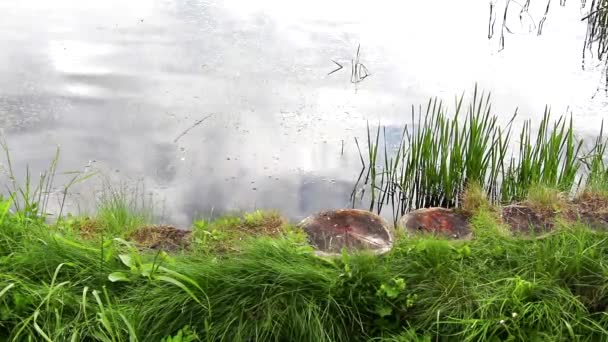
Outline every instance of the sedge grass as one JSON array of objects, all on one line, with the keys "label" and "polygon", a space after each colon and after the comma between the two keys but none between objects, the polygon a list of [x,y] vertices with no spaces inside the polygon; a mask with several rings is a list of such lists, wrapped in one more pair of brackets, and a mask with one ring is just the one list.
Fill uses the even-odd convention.
[{"label": "sedge grass", "polygon": [[587,166],[588,174],[587,188],[591,191],[608,197],[608,137],[605,137],[603,129],[604,125],[602,121],[600,133],[596,140],[588,155],[583,158],[583,163]]},{"label": "sedge grass", "polygon": [[[373,128],[367,128],[367,157],[359,150],[363,168],[360,178],[365,172],[366,176],[361,185],[357,180],[351,196],[354,204],[356,195],[361,194],[363,200],[366,193],[370,209],[380,213],[386,205],[392,207],[394,222],[401,215],[412,209],[437,206],[446,207],[460,207],[464,191],[471,183],[478,184],[493,204],[521,201],[527,197],[531,186],[545,186],[562,192],[579,191],[577,179],[583,173],[588,174],[596,188],[607,183],[606,150],[608,143],[603,137],[601,128],[599,136],[586,154],[583,149],[584,141],[575,136],[572,118],[560,117],[553,121],[547,107],[538,126],[533,130],[531,120],[526,120],[517,136],[512,133],[512,125],[518,112],[504,126],[498,125],[498,117],[492,113],[490,95],[479,91],[476,86],[468,106],[463,105],[464,95],[456,99],[454,108],[451,112],[440,100],[430,99],[425,110],[420,106],[416,112],[412,107],[412,123],[404,125],[404,133],[397,151],[390,152],[384,140],[384,153],[379,153],[381,126],[376,127],[374,139]],[[515,148],[515,154],[508,155],[511,148]]]}]

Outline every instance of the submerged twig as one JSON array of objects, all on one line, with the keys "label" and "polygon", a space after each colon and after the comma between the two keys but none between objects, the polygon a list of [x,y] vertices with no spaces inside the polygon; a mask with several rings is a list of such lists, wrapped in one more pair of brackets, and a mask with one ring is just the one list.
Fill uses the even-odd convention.
[{"label": "submerged twig", "polygon": [[204,118],[197,121],[191,126],[185,130],[179,135],[174,139],[174,143],[178,143],[176,142],[185,135],[191,130],[215,114],[210,114],[205,117]]},{"label": "submerged twig", "polygon": [[[360,63],[360,45],[359,43],[356,53],[355,58],[351,59],[351,73],[350,82],[356,85],[363,80],[371,75],[370,71],[364,64]],[[343,69],[343,65],[336,61],[332,59],[331,61],[339,67],[331,71],[327,74],[328,76],[342,69]]]},{"label": "submerged twig", "polygon": [[550,8],[551,0],[548,0],[547,4],[543,17],[540,22],[539,22],[537,35],[541,35],[544,23],[545,22]]},{"label": "submerged twig", "polygon": [[357,50],[355,58],[351,60],[352,65],[351,68],[351,83],[357,84],[362,81],[366,78],[371,75],[369,71],[365,65],[360,62],[360,45],[359,43]]},{"label": "submerged twig", "polygon": [[[608,55],[608,0],[592,0],[589,5],[586,0],[581,0],[581,9],[588,8],[588,13],[581,17],[581,21],[586,21],[587,25],[585,37],[583,44],[582,55],[582,69],[586,70],[587,49],[592,57],[604,63],[601,73],[604,78],[603,83],[608,88],[608,59],[604,57]],[[521,7],[519,17],[521,23],[525,14],[532,22],[532,27],[529,31],[536,30],[537,35],[541,35],[548,17],[551,5],[551,0],[545,0],[543,14],[537,24],[529,11],[531,0],[526,0],[523,4],[515,0],[505,0],[502,22],[500,33],[498,50],[501,51],[505,48],[505,33],[513,33],[508,25],[507,21],[511,3]],[[492,39],[494,35],[494,22],[497,16],[497,0],[491,0],[488,24],[488,39]],[[558,4],[562,7],[566,5],[567,0],[560,0]]]},{"label": "submerged twig", "polygon": [[342,69],[343,67],[344,66],[334,60],[332,58],[332,62],[336,64],[339,67],[334,70],[333,70],[327,74],[328,76]]},{"label": "submerged twig", "polygon": [[489,21],[488,26],[488,39],[491,39],[494,34],[495,15],[494,12],[494,3],[492,2],[489,3],[490,9]]}]

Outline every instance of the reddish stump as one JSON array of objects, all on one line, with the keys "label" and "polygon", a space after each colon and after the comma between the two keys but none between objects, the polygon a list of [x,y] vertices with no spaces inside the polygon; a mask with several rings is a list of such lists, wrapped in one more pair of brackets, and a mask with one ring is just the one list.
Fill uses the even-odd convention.
[{"label": "reddish stump", "polygon": [[369,250],[377,254],[385,253],[391,249],[393,240],[392,234],[385,220],[373,213],[368,211],[352,209],[343,209],[341,210],[325,211],[309,217],[302,221],[299,225],[307,234],[310,243],[322,254],[337,254],[341,252],[343,248],[350,251],[355,250]]},{"label": "reddish stump", "polygon": [[400,221],[400,226],[404,228],[410,235],[426,234],[437,235],[453,239],[470,239],[472,235],[468,221],[469,217],[463,213],[449,209],[436,207],[437,208],[429,208],[414,210],[402,217]]},{"label": "reddish stump", "polygon": [[554,230],[555,213],[544,210],[536,210],[528,206],[522,205],[509,205],[502,208],[502,220],[509,228],[513,234],[518,235],[541,237]]}]

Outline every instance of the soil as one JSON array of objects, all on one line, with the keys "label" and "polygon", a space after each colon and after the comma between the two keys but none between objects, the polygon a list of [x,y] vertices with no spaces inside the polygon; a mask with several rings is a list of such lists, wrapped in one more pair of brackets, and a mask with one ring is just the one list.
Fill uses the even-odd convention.
[{"label": "soil", "polygon": [[413,211],[404,216],[401,220],[401,226],[406,229],[409,234],[433,234],[438,235],[452,239],[469,239],[472,235],[471,230],[468,223],[469,217],[464,213],[454,210],[442,208],[427,208]]}]

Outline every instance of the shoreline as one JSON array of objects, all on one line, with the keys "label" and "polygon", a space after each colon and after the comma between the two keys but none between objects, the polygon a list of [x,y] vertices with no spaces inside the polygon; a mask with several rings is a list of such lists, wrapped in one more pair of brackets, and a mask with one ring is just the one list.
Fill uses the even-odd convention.
[{"label": "shoreline", "polygon": [[[551,209],[556,216],[551,233],[537,238],[511,235],[500,221],[499,209],[486,199],[477,187],[466,190],[461,211],[468,212],[472,238],[464,240],[429,234],[408,235],[398,230],[391,250],[382,256],[359,251],[321,258],[309,244],[305,233],[275,212],[254,211],[243,215],[194,222],[187,245],[182,245],[184,237],[169,227],[152,228],[128,210],[100,211],[105,222],[70,216],[51,227],[42,219],[9,211],[11,202],[4,200],[0,208],[0,338],[20,341],[29,337],[56,340],[84,339],[120,341],[185,340],[402,341],[427,341],[435,339],[484,340],[492,338],[526,340],[542,335],[551,340],[575,340],[595,341],[608,339],[608,282],[608,229],[593,228],[569,215],[568,203],[558,191],[542,187],[531,192],[524,204],[538,211]],[[608,192],[587,192],[578,206],[578,213],[608,214]],[[160,232],[166,233],[163,238],[153,235]]]}]

